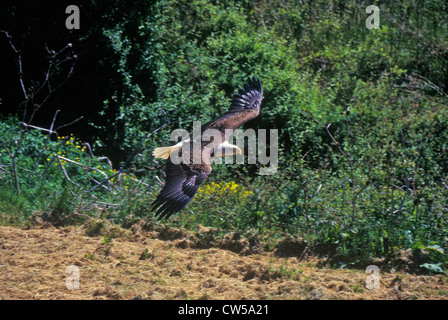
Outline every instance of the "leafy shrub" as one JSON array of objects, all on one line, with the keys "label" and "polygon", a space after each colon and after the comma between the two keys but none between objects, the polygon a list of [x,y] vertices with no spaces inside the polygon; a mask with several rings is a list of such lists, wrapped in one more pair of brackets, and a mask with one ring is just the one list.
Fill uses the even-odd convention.
[{"label": "leafy shrub", "polygon": [[[129,202],[135,201],[137,195],[146,184],[129,171],[125,172],[113,168],[112,163],[105,157],[95,157],[88,143],[81,143],[74,135],[65,137],[41,134],[38,130],[22,128],[18,127],[18,120],[14,118],[1,119],[4,125],[0,128],[1,144],[0,153],[2,181],[0,194],[2,198],[0,210],[7,214],[19,214],[25,218],[30,217],[33,212],[40,211],[46,212],[50,211],[61,219],[74,213],[82,215],[92,210],[97,214],[100,207],[120,206],[120,201],[125,203],[130,211]],[[147,192],[146,186],[143,192]]]}]

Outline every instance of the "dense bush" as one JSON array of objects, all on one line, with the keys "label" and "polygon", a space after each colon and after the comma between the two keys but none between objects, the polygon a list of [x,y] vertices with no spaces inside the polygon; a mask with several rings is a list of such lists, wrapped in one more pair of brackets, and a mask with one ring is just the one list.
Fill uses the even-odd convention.
[{"label": "dense bush", "polygon": [[134,203],[141,192],[147,192],[148,185],[142,179],[138,180],[133,172],[114,169],[108,157],[95,157],[88,143],[83,143],[73,136],[57,136],[56,131],[44,136],[40,131],[18,126],[19,121],[15,118],[1,119],[3,125],[0,129],[0,170],[1,175],[0,196],[0,219],[15,223],[23,222],[34,214],[51,212],[51,221],[57,224],[64,223],[67,218],[69,222],[88,214],[99,215],[110,207],[117,209],[122,208],[122,215],[134,208]]},{"label": "dense bush", "polygon": [[[17,215],[58,207],[58,199],[70,199],[63,206],[72,213],[95,214],[107,212],[108,218],[120,220],[150,215],[149,204],[158,190],[159,162],[152,159],[150,153],[154,147],[169,144],[169,133],[176,128],[190,129],[193,120],[207,121],[227,110],[232,95],[248,76],[255,75],[262,79],[264,95],[260,117],[245,127],[279,129],[280,161],[278,172],[272,176],[257,176],[255,165],[218,165],[190,205],[169,223],[194,228],[199,224],[230,230],[257,234],[267,241],[285,236],[300,237],[310,245],[337,247],[339,254],[348,258],[385,256],[402,249],[437,251],[425,267],[445,271],[448,246],[448,209],[447,205],[448,139],[448,77],[446,3],[439,1],[380,4],[381,29],[368,30],[365,26],[367,2],[361,1],[262,1],[183,1],[161,0],[155,3],[146,1],[118,10],[94,3],[89,13],[104,22],[92,27],[80,44],[97,40],[110,74],[106,84],[110,94],[100,106],[99,117],[89,120],[99,134],[92,152],[73,137],[58,138],[43,135],[33,130],[20,131],[15,119],[5,119],[1,132],[1,212]],[[127,161],[111,165],[92,154],[107,154],[107,150],[120,150]],[[85,165],[86,169],[57,155]],[[133,185],[124,185],[126,176]],[[108,182],[95,188],[105,178]]]}]

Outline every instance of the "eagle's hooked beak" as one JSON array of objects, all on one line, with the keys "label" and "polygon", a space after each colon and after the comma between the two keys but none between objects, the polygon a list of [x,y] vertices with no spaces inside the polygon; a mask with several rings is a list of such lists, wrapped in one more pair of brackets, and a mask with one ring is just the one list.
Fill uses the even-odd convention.
[{"label": "eagle's hooked beak", "polygon": [[231,144],[227,141],[226,141],[217,146],[217,147],[215,151],[215,155],[218,156],[231,156],[237,154],[238,154],[242,155],[243,153],[241,149],[236,145]]},{"label": "eagle's hooked beak", "polygon": [[236,149],[235,154],[239,154],[242,155],[243,154],[242,150],[238,147],[234,148]]}]

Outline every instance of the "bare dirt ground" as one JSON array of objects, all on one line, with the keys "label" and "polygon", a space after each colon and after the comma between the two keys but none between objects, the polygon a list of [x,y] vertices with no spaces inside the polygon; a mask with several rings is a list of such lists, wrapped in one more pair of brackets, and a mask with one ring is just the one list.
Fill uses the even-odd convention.
[{"label": "bare dirt ground", "polygon": [[[448,278],[441,275],[415,275],[403,272],[381,272],[379,289],[366,289],[367,275],[364,270],[336,269],[320,267],[318,258],[279,257],[272,252],[257,251],[255,245],[246,239],[225,238],[217,248],[207,247],[206,243],[212,240],[213,234],[205,230],[206,235],[200,239],[182,230],[170,228],[156,230],[138,223],[126,229],[95,222],[80,226],[56,227],[46,224],[28,229],[13,227],[0,227],[0,299],[252,299],[448,299]],[[74,285],[73,279],[77,273],[66,273],[68,266],[76,266],[79,272],[79,288],[68,289],[66,284]]]}]

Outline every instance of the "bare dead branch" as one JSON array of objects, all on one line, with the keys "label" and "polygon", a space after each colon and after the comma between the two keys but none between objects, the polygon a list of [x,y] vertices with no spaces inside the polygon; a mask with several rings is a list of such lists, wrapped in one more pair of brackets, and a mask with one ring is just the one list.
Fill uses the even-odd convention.
[{"label": "bare dead branch", "polygon": [[12,37],[7,31],[1,30],[0,31],[2,33],[4,33],[10,45],[10,46],[16,55],[17,59],[19,76],[19,80],[25,100],[29,99],[23,79],[23,75],[22,58],[21,51],[17,49],[14,45],[12,41]]},{"label": "bare dead branch", "polygon": [[72,180],[71,179],[67,173],[61,161],[61,158],[58,156],[56,156],[57,159],[64,174],[64,175],[69,182],[77,186],[80,186]]},{"label": "bare dead branch", "polygon": [[55,129],[55,132],[61,129],[62,128],[69,126],[83,119],[84,117],[85,116],[80,116],[80,117],[72,121],[71,122],[60,126]]}]

